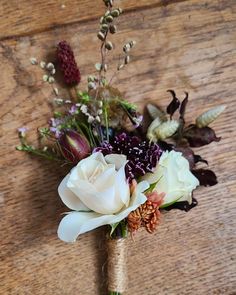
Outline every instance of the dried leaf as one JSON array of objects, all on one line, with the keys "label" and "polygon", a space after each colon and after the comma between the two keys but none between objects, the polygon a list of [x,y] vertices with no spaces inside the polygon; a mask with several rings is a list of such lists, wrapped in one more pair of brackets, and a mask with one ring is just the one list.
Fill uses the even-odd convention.
[{"label": "dried leaf", "polygon": [[221,138],[220,137],[216,137],[214,130],[209,127],[198,128],[196,125],[191,125],[189,129],[188,127],[185,131],[183,136],[187,139],[191,147],[200,147],[208,144],[214,141],[218,142]]},{"label": "dried leaf", "polygon": [[163,151],[170,151],[174,149],[174,145],[166,142],[164,141],[159,141],[158,144]]},{"label": "dried leaf", "polygon": [[208,126],[211,123],[225,110],[226,106],[222,105],[220,105],[205,112],[199,116],[197,117],[196,122],[197,127],[201,128],[204,127]]},{"label": "dried leaf", "polygon": [[179,107],[180,106],[180,102],[178,98],[176,96],[175,92],[172,90],[167,90],[167,92],[170,92],[172,94],[173,98],[171,102],[167,107],[167,112],[170,116],[171,118],[175,112]]},{"label": "dried leaf", "polygon": [[195,164],[195,156],[193,150],[188,147],[178,147],[174,148],[175,151],[180,152],[181,152],[184,157],[188,160],[190,167],[190,169],[194,168]]},{"label": "dried leaf", "polygon": [[208,165],[208,161],[204,159],[199,155],[194,155],[194,161],[195,163],[202,162],[206,164],[207,165]]},{"label": "dried leaf", "polygon": [[170,206],[166,207],[167,208],[163,209],[169,211],[173,209],[177,209],[182,210],[187,212],[196,206],[197,206],[198,203],[196,199],[194,198],[192,198],[192,202],[190,205],[187,201],[177,202],[175,203]]},{"label": "dried leaf", "polygon": [[200,183],[200,185],[207,186],[213,186],[217,184],[218,183],[217,178],[214,172],[210,170],[200,169],[196,169],[198,170],[193,170],[191,171],[199,181]]},{"label": "dried leaf", "polygon": [[156,106],[152,104],[149,103],[147,106],[147,109],[149,114],[154,121],[157,117],[158,119],[159,117],[160,121],[166,121],[167,119],[165,113]]},{"label": "dried leaf", "polygon": [[180,116],[180,118],[184,120],[184,119],[186,108],[188,101],[188,94],[186,91],[185,94],[186,95],[180,106],[180,112],[179,110]]}]

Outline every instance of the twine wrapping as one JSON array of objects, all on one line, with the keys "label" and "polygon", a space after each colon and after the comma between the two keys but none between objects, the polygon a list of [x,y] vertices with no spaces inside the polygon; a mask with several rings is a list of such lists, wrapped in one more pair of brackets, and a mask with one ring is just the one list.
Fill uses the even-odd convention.
[{"label": "twine wrapping", "polygon": [[108,290],[110,291],[122,293],[126,290],[127,284],[127,245],[126,238],[122,238],[118,239],[109,239],[107,243],[108,251],[108,263],[107,267],[108,279]]}]

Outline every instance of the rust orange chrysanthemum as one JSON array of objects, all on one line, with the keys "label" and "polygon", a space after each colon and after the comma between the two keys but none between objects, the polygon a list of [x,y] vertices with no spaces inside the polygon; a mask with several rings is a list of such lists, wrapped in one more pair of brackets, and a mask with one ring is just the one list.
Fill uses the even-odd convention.
[{"label": "rust orange chrysanthemum", "polygon": [[127,219],[129,231],[133,234],[134,233],[142,226],[146,228],[146,229],[149,233],[153,233],[156,229],[160,221],[160,213],[159,208],[163,202],[163,199],[166,193],[162,193],[158,194],[157,192],[152,192],[147,195],[147,201],[139,207],[134,211],[129,214]]}]

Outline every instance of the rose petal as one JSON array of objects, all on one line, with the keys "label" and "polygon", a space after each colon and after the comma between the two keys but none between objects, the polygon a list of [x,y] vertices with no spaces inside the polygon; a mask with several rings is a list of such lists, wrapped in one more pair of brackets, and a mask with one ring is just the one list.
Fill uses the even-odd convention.
[{"label": "rose petal", "polygon": [[59,186],[58,189],[59,196],[60,196],[64,204],[69,208],[73,210],[82,211],[90,211],[90,209],[82,203],[80,199],[67,187],[67,183],[70,176],[69,173],[62,181]]},{"label": "rose petal", "polygon": [[125,168],[125,164],[124,166],[120,168],[116,175],[115,184],[115,191],[117,198],[121,199],[123,203],[126,207],[129,205],[130,197],[130,191],[128,183],[126,179]]},{"label": "rose petal", "polygon": [[58,237],[62,240],[66,242],[74,242],[79,235],[106,224],[113,224],[119,222],[128,216],[130,212],[135,210],[148,199],[146,197],[143,193],[149,186],[148,182],[143,181],[137,185],[135,192],[132,196],[130,206],[116,215],[102,215],[97,213],[91,212],[72,212],[65,216],[61,221],[59,225],[58,232]]},{"label": "rose petal", "polygon": [[106,224],[111,221],[111,216],[109,215],[101,215],[97,213],[91,212],[90,213],[84,212],[71,212],[62,219],[59,225],[58,230],[58,236],[62,241],[69,242],[75,242],[77,237],[81,234],[89,231]]},{"label": "rose petal", "polygon": [[108,154],[110,155],[106,155],[105,158],[106,162],[110,164],[114,164],[116,169],[117,170],[118,170],[127,163],[127,157],[125,155],[119,154]]},{"label": "rose petal", "polygon": [[115,193],[115,188],[116,187],[112,186],[102,191],[98,191],[95,187],[86,181],[80,180],[82,179],[76,179],[78,180],[74,181],[70,179],[68,182],[68,186],[80,199],[85,205],[93,211],[103,214],[112,214],[117,212],[120,211],[124,204],[123,203],[121,199],[117,199]]}]

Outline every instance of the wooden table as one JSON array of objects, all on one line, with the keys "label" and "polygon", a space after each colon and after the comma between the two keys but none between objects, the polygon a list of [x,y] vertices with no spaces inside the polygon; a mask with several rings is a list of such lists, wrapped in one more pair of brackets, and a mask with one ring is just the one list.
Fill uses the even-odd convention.
[{"label": "wooden table", "polygon": [[[130,284],[127,294],[164,295],[207,295],[216,294],[231,295],[236,294],[236,123],[236,0],[138,0],[122,0],[121,5],[125,10],[117,36],[117,45],[131,39],[137,40],[137,46],[133,52],[132,63],[116,82],[130,100],[139,104],[140,110],[148,100],[165,107],[170,98],[166,90],[172,88],[181,97],[186,90],[191,94],[187,118],[189,122],[204,110],[220,104],[226,104],[228,108],[212,126],[222,138],[221,142],[211,144],[198,151],[208,159],[210,167],[218,174],[219,185],[209,188],[200,188],[195,193],[200,205],[187,214],[179,211],[171,211],[164,215],[158,231],[152,236],[141,230],[134,241],[130,241],[130,252],[128,264]],[[23,295],[27,294],[72,295],[106,294],[105,279],[101,269],[106,260],[104,244],[104,229],[99,229],[81,236],[76,244],[70,245],[58,240],[56,232],[62,213],[67,210],[57,195],[57,187],[66,170],[46,161],[15,151],[18,141],[16,128],[26,125],[31,129],[30,141],[36,142],[35,130],[39,126],[44,126],[52,111],[49,102],[53,97],[52,89],[42,82],[42,73],[28,61],[31,56],[42,60],[51,61],[56,42],[66,39],[74,47],[85,86],[86,75],[94,72],[94,65],[98,60],[98,43],[95,38],[99,19],[103,12],[103,1],[73,0],[1,0],[0,6],[1,122],[1,137],[0,252],[0,294]]]}]

